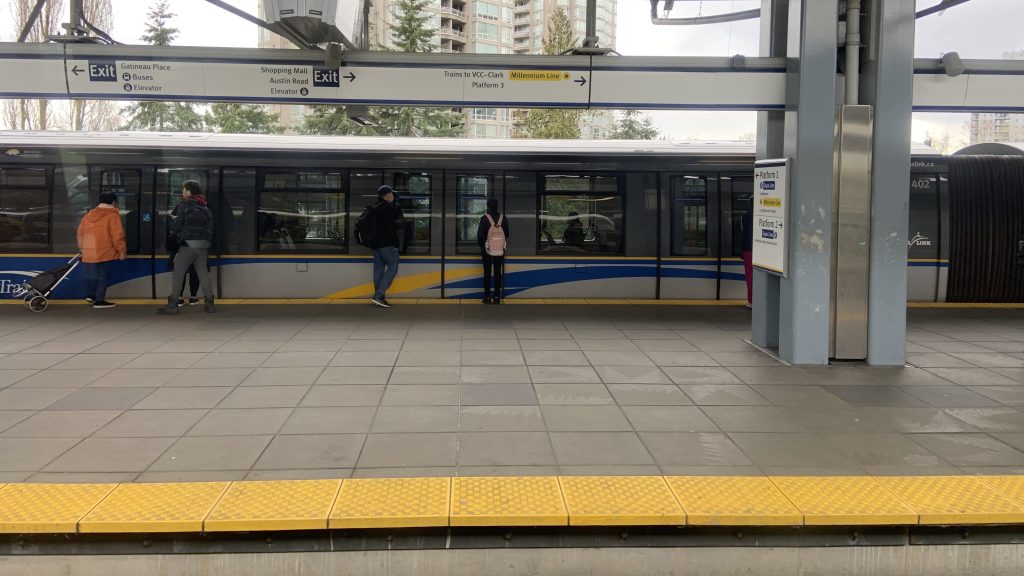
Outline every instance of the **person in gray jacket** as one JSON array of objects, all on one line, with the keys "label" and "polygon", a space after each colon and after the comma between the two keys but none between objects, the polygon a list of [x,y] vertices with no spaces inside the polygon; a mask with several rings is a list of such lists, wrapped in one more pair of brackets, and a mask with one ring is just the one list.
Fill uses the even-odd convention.
[{"label": "person in gray jacket", "polygon": [[174,260],[172,279],[166,307],[158,308],[158,313],[164,315],[175,315],[179,313],[178,300],[183,288],[186,273],[193,265],[198,277],[205,301],[205,312],[214,313],[214,296],[210,281],[207,262],[208,254],[213,242],[214,226],[214,219],[207,200],[198,182],[190,180],[184,182],[181,190],[183,201],[179,208],[175,210],[170,223],[171,234],[180,246]]}]

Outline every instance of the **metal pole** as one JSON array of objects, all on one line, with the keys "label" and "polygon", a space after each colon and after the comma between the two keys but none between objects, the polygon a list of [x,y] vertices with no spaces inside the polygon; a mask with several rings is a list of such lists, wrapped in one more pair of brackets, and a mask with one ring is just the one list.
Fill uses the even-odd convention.
[{"label": "metal pole", "polygon": [[848,0],[846,17],[847,29],[845,47],[845,66],[846,92],[845,105],[858,105],[859,93],[859,78],[860,22],[861,0]]},{"label": "metal pole", "polygon": [[587,0],[586,10],[585,33],[585,38],[583,44],[584,47],[596,47],[598,43],[599,39],[596,33],[596,13],[597,9],[596,4],[596,0]]},{"label": "metal pole", "polygon": [[68,34],[74,36],[84,36],[88,34],[83,24],[83,16],[84,12],[83,5],[83,0],[71,0],[69,4],[69,19]]},{"label": "metal pole", "polygon": [[27,20],[18,38],[17,42],[24,42],[32,29],[44,5],[46,0],[37,0],[37,1]]}]

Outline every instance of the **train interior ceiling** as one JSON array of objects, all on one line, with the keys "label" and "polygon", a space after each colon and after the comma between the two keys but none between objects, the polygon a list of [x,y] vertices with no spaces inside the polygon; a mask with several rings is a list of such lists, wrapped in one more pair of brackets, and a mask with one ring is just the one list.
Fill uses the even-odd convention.
[{"label": "train interior ceiling", "polygon": [[[528,298],[745,299],[742,215],[752,209],[754,146],[743,142],[669,142],[471,140],[163,134],[80,134],[0,132],[0,289],[0,298],[19,297],[18,285],[36,272],[55,267],[77,251],[75,232],[79,220],[103,192],[115,192],[127,237],[129,257],[114,273],[113,298],[152,298],[166,295],[168,220],[184,180],[197,180],[206,191],[218,222],[211,264],[219,296],[233,298],[354,298],[370,296],[370,251],[353,241],[354,222],[384,183],[397,190],[407,221],[400,272],[391,294],[397,297],[478,298],[483,294],[476,230],[489,198],[497,199],[509,222],[504,296]],[[915,144],[911,168],[908,243],[908,299],[919,301],[1016,302],[1024,301],[1024,274],[1016,262],[1018,240],[1024,239],[1024,146],[975,147],[949,157]],[[81,298],[81,281],[64,283],[54,297]]]}]

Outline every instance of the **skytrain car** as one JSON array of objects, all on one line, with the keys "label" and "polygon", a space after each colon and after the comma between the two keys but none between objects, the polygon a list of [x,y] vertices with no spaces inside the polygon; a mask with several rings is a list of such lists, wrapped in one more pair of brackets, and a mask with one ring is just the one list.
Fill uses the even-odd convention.
[{"label": "skytrain car", "polygon": [[[74,234],[79,220],[104,191],[116,193],[128,241],[129,258],[116,268],[110,298],[163,298],[168,293],[167,244],[168,214],[179,201],[182,181],[199,180],[217,217],[217,237],[210,261],[219,298],[365,298],[372,294],[370,251],[353,241],[354,222],[383,183],[398,191],[411,231],[390,297],[481,298],[482,284],[476,228],[488,198],[497,198],[510,223],[504,296],[524,298],[742,299],[745,295],[740,217],[752,208],[754,145],[746,142],[570,141],[282,136],[209,134],[0,132],[0,298],[17,298],[24,279],[58,264],[77,251]],[[913,150],[910,208],[908,298],[942,302],[946,296],[949,221],[945,156],[918,145]],[[53,297],[83,298],[83,283],[71,277]],[[568,226],[584,232],[566,235]]]}]

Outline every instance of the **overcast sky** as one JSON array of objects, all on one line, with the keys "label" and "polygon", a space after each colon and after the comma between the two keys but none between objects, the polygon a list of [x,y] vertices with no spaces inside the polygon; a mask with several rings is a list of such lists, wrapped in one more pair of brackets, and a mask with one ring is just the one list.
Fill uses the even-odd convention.
[{"label": "overcast sky", "polygon": [[[1000,58],[1003,52],[1024,49],[1024,0],[975,0],[941,13],[918,20],[915,42],[916,57],[939,57],[943,52],[958,51],[963,58]],[[758,55],[759,20],[701,26],[655,26],[650,23],[648,0],[618,0],[617,50],[624,55],[652,55],[729,56],[735,54]],[[257,40],[257,27],[202,0],[170,0],[170,7],[178,15],[171,23],[182,31],[175,43],[179,45],[253,47]],[[706,139],[735,138],[756,130],[755,112],[680,112],[658,111],[652,112],[662,133],[675,139],[696,138]],[[123,43],[138,43],[145,26],[146,14],[152,2],[148,0],[112,0],[115,23],[111,35]],[[968,114],[915,114],[913,129],[914,140],[922,141],[927,130],[936,136],[948,129],[953,136],[967,140],[963,125],[970,119]],[[761,6],[759,0],[727,0],[677,1],[671,16],[679,17],[744,10]],[[227,0],[231,4],[255,15],[257,0]],[[917,0],[918,9],[938,4],[938,0]]]}]

